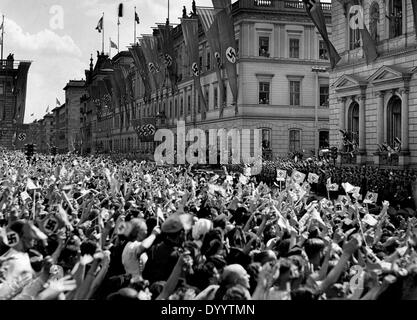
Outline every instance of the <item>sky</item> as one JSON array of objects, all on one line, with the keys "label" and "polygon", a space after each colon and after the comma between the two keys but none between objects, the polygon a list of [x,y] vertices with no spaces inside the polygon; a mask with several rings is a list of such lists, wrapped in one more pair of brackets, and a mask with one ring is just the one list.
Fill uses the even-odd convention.
[{"label": "sky", "polygon": [[[102,36],[95,28],[104,11],[104,20],[105,52],[109,52],[109,36],[117,45],[117,15],[119,3],[124,3],[124,16],[121,20],[120,31],[120,51],[125,50],[134,40],[134,9],[135,5],[141,22],[137,27],[137,36],[152,33],[152,28],[157,23],[165,23],[168,13],[168,0],[0,0],[0,15],[5,14],[4,59],[10,53],[14,53],[15,60],[31,60],[32,64],[29,70],[26,102],[25,123],[31,122],[44,116],[48,107],[50,112],[56,105],[56,98],[62,103],[66,102],[63,89],[69,80],[79,80],[85,78],[85,70],[89,68],[91,53],[96,62],[97,50],[101,50]],[[180,23],[179,19],[182,15],[182,9],[185,4],[188,14],[191,10],[192,0],[170,0],[170,23]],[[212,0],[196,0],[196,6],[212,6]],[[111,57],[115,55],[117,50],[112,49]]]}]

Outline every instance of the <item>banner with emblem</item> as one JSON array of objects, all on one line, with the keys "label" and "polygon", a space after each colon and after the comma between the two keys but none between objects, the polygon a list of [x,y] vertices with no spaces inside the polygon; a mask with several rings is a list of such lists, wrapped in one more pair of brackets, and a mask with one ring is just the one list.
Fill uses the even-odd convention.
[{"label": "banner with emblem", "polygon": [[367,193],[363,202],[364,203],[371,204],[375,204],[377,201],[378,197],[378,193],[368,192]]},{"label": "banner with emblem", "polygon": [[165,68],[164,66],[160,64],[159,60],[159,56],[157,48],[157,39],[152,35],[142,35],[141,44],[144,50],[145,56],[148,62],[148,71],[152,74],[155,81],[155,90],[158,91],[162,88],[165,78],[165,73],[163,72]]},{"label": "banner with emblem", "polygon": [[286,181],[287,173],[287,171],[279,169],[276,169],[277,174],[276,179],[278,181]]},{"label": "banner with emblem", "polygon": [[296,170],[294,170],[291,177],[295,180],[296,183],[300,184],[304,181],[306,176],[305,174],[300,172]]},{"label": "banner with emblem", "polygon": [[150,47],[150,44],[146,37],[142,37],[140,40],[140,44],[145,58],[146,68],[148,69],[148,73],[150,76],[150,84],[152,91],[152,92],[156,92],[158,85],[157,76],[157,72],[159,72],[159,69],[157,65],[155,65],[154,58],[152,54],[152,51]]},{"label": "banner with emblem", "polygon": [[331,42],[328,35],[325,18],[323,13],[321,9],[321,5],[320,0],[303,0],[306,11],[308,15],[313,22],[320,34],[326,46],[328,54],[330,59],[331,67],[333,69],[341,59],[341,58],[337,51]]},{"label": "banner with emblem", "polygon": [[109,114],[111,109],[111,103],[112,101],[111,96],[108,90],[105,82],[104,79],[100,79],[102,80],[98,80],[98,98],[100,101],[100,105],[97,109],[97,114],[99,118],[100,118]]},{"label": "banner with emblem", "polygon": [[125,82],[123,78],[123,73],[119,65],[114,65],[114,75],[117,85],[118,83],[120,96],[119,99],[119,107],[123,104],[125,100],[126,92]]},{"label": "banner with emblem", "polygon": [[134,129],[137,134],[140,141],[143,142],[153,142],[154,140],[154,136],[156,132],[157,128],[156,127],[156,121],[154,117],[146,117],[136,120],[132,120],[132,124]]},{"label": "banner with emblem", "polygon": [[237,69],[237,54],[235,34],[234,21],[231,11],[231,0],[212,0],[214,8],[216,9],[216,14],[215,16],[217,21],[221,50],[221,56],[225,66],[229,84],[232,93],[233,101],[235,105],[235,113],[238,114],[238,108],[237,104],[238,92]]},{"label": "banner with emblem", "polygon": [[224,116],[223,115],[224,105],[227,101],[223,101],[224,95],[224,84],[223,79],[221,74],[221,70],[223,66],[221,55],[220,37],[219,33],[218,24],[215,15],[215,11],[213,8],[209,8],[197,7],[197,12],[204,30],[206,36],[210,46],[211,52],[215,59],[214,69],[215,68],[218,83],[218,87],[220,99],[220,117]]},{"label": "banner with emblem", "polygon": [[308,176],[308,181],[311,185],[313,183],[318,184],[319,182],[319,177],[318,175],[313,173],[309,173]]},{"label": "banner with emblem", "polygon": [[146,104],[151,99],[152,89],[150,85],[150,77],[148,68],[146,66],[146,60],[142,49],[139,45],[135,45],[131,48],[129,48],[129,50],[133,56],[134,62],[138,70],[144,85],[145,92],[143,98]]},{"label": "banner with emblem", "polygon": [[200,80],[199,59],[198,36],[198,19],[181,19],[182,31],[183,31],[186,49],[188,52],[189,62],[194,80],[194,86],[197,91],[200,98],[200,102],[202,107],[201,115],[202,113],[202,119],[205,119],[206,112],[207,108],[206,101],[205,97],[202,91]]},{"label": "banner with emblem", "polygon": [[120,107],[120,95],[121,97],[120,87],[117,81],[115,71],[114,71],[110,74],[109,79],[110,82],[113,90],[112,95],[113,108]]},{"label": "banner with emblem", "polygon": [[159,25],[160,38],[164,63],[168,71],[169,77],[170,79],[172,92],[177,91],[177,71],[178,67],[177,62],[177,58],[175,52],[172,31],[173,33],[173,29],[168,23],[164,25]]},{"label": "banner with emblem", "polygon": [[21,149],[24,148],[25,144],[29,144],[37,142],[35,140],[35,139],[39,133],[38,133],[34,130],[35,128],[33,123],[32,125],[26,124],[18,124],[20,125],[16,125],[16,129],[14,137],[13,143],[17,149]]}]

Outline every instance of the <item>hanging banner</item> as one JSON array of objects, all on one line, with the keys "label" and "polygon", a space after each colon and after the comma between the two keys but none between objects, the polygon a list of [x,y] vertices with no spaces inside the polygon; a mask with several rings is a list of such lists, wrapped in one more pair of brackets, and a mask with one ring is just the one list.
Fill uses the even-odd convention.
[{"label": "hanging banner", "polygon": [[154,140],[154,136],[157,130],[156,125],[156,121],[154,117],[148,117],[137,120],[132,120],[132,125],[134,129],[137,134],[140,141],[143,142],[153,142]]},{"label": "hanging banner", "polygon": [[220,36],[217,21],[215,17],[215,10],[211,8],[206,8],[198,7],[197,12],[199,17],[210,46],[211,52],[215,59],[214,69],[215,69],[218,82],[218,88],[220,96],[220,117],[222,117],[224,108],[226,101],[223,101],[224,95],[224,84],[223,79],[221,74],[221,70],[223,66],[221,55]]},{"label": "hanging banner", "polygon": [[235,114],[239,113],[237,104],[238,92],[237,69],[237,55],[235,34],[234,21],[231,11],[231,0],[212,0],[213,5],[217,12],[215,16],[217,21],[220,42],[221,48],[221,54],[222,60],[225,66],[230,88],[232,93],[233,103],[235,106]]},{"label": "hanging banner", "polygon": [[201,114],[204,121],[206,114],[207,107],[206,104],[206,100],[203,94],[200,79],[199,59],[198,36],[198,19],[181,19],[182,23],[182,30],[184,35],[185,45],[188,52],[189,60],[189,64],[191,67],[192,74],[194,79],[194,86],[197,91],[200,98],[200,102],[202,106]]}]

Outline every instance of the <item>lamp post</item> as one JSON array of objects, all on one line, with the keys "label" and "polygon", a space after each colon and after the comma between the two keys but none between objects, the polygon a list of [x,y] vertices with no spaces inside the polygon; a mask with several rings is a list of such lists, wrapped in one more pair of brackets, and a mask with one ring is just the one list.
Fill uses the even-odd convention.
[{"label": "lamp post", "polygon": [[319,83],[319,73],[323,73],[327,71],[326,67],[314,66],[312,68],[312,72],[315,72],[315,110],[314,135],[315,155],[318,156],[319,150],[319,143],[318,122],[318,109],[320,105],[320,97],[319,92],[320,88]]}]

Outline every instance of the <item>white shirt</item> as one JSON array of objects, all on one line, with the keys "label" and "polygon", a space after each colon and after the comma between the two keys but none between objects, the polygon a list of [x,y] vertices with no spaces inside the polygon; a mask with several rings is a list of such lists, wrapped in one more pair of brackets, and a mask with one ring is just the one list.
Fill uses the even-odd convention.
[{"label": "white shirt", "polygon": [[4,261],[0,266],[0,299],[10,299],[21,291],[21,286],[33,279],[34,273],[30,263],[30,259],[28,254],[23,252],[17,251],[11,248],[2,256],[1,255],[1,260]]},{"label": "white shirt", "polygon": [[148,259],[148,255],[144,252],[138,257],[139,250],[141,246],[141,242],[137,241],[131,242],[130,240],[126,245],[123,251],[122,256],[122,262],[124,266],[126,273],[132,275],[132,280],[140,278],[145,265]]}]

